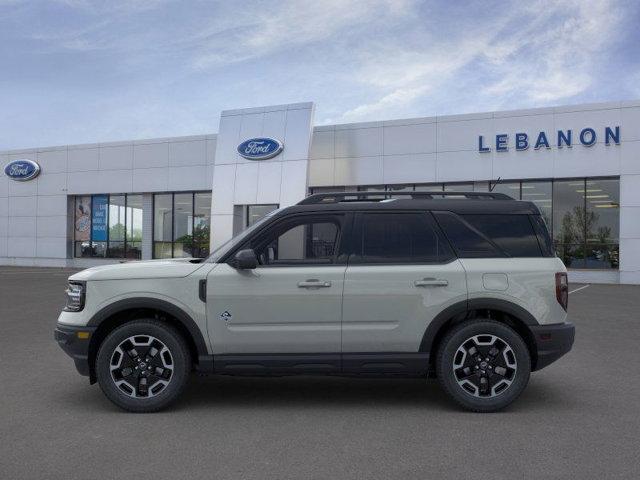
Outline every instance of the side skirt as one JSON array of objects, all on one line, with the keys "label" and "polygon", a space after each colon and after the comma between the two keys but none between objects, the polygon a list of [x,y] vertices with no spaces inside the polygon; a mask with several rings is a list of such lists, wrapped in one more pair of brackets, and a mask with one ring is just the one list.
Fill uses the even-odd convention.
[{"label": "side skirt", "polygon": [[429,364],[429,354],[422,352],[409,353],[403,352],[387,352],[383,353],[343,353],[293,354],[228,354],[199,357],[198,371],[202,373],[255,376],[310,375],[366,376],[394,376],[421,377],[427,375]]}]

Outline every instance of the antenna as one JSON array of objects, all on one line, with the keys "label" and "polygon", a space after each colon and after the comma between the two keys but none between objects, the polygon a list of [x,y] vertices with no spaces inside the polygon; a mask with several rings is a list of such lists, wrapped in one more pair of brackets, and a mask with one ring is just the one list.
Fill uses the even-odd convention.
[{"label": "antenna", "polygon": [[494,188],[500,183],[501,179],[501,177],[498,177],[495,183],[491,187],[491,182],[489,182],[489,192],[493,192]]}]

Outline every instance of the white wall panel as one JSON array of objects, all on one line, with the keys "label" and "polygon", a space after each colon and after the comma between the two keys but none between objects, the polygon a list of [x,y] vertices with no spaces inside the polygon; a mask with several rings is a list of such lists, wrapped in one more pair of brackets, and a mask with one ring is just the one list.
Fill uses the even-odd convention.
[{"label": "white wall panel", "polygon": [[309,160],[309,186],[321,186],[325,185],[329,186],[334,185],[335,165],[335,161],[335,158],[325,159]]},{"label": "white wall panel", "polygon": [[282,154],[282,161],[299,160],[308,160],[311,141],[312,123],[314,108],[310,103],[309,108],[301,109],[287,110],[286,115],[285,137],[284,135],[285,148]]},{"label": "white wall panel", "polygon": [[37,217],[37,237],[58,237],[67,238],[67,215],[57,215],[55,216]]},{"label": "white wall panel", "polygon": [[132,170],[105,170],[103,171],[77,172],[68,176],[68,194],[73,195],[79,194],[116,193],[132,192]]},{"label": "white wall panel", "polygon": [[169,167],[168,189],[173,191],[188,190],[209,190],[212,186],[206,182],[207,178],[207,165],[195,165],[187,167]]},{"label": "white wall panel", "polygon": [[492,154],[480,154],[475,152],[459,151],[454,151],[450,152],[439,152],[437,155],[437,180],[442,182],[463,181],[486,180],[492,178]]},{"label": "white wall panel", "polygon": [[36,216],[30,217],[8,216],[8,237],[17,237],[24,238],[22,237],[36,238]]},{"label": "white wall panel", "polygon": [[436,182],[436,153],[430,153],[428,154],[392,155],[384,156],[383,161],[383,183],[388,184],[411,183],[415,183],[418,178],[420,183]]},{"label": "white wall panel", "polygon": [[132,188],[133,192],[160,192],[169,190],[169,168],[140,168],[138,169],[134,169],[132,175]]},{"label": "white wall panel", "polygon": [[7,240],[7,257],[29,257],[31,258],[36,256],[36,240],[35,235],[30,235],[23,237],[9,237]]},{"label": "white wall panel", "polygon": [[[6,215],[11,216],[35,216],[37,209],[37,199],[36,195],[31,197],[8,197],[8,207]],[[2,213],[0,210],[0,216]]]},{"label": "white wall panel", "polygon": [[67,147],[62,147],[59,149],[42,151],[38,152],[35,159],[31,157],[32,160],[36,160],[40,165],[43,173],[52,173],[67,172]]},{"label": "white wall panel", "polygon": [[5,217],[9,215],[9,198],[7,197],[3,197],[5,198],[0,198],[0,217]]},{"label": "white wall panel", "polygon": [[100,151],[99,166],[100,170],[120,170],[133,168],[133,144],[124,144],[126,145],[106,146],[101,146]]},{"label": "white wall panel", "polygon": [[66,243],[61,241],[59,237],[38,237],[36,243],[36,253],[37,257],[52,258],[66,258]]},{"label": "white wall panel", "polygon": [[334,141],[335,133],[333,130],[327,131],[320,131],[314,130],[312,137],[310,153],[310,159],[330,159],[334,158]]},{"label": "white wall panel", "polygon": [[196,140],[198,141],[180,142],[169,142],[169,166],[207,165],[206,152],[206,140]]},{"label": "white wall panel", "polygon": [[623,141],[619,147],[615,147],[620,149],[620,168],[622,174],[640,174],[640,141],[631,141],[629,142]]},{"label": "white wall panel", "polygon": [[4,238],[7,237],[8,233],[8,217],[6,216],[1,216],[0,214],[0,238]]},{"label": "white wall panel", "polygon": [[636,106],[634,107],[622,108],[620,112],[621,135],[621,139],[623,142],[636,141],[640,141],[640,107]]},{"label": "white wall panel", "polygon": [[372,157],[342,158],[336,158],[335,163],[335,172],[334,185],[368,185],[379,184],[383,182],[383,156],[374,156]]},{"label": "white wall panel", "polygon": [[96,147],[94,148],[69,148],[68,153],[68,172],[72,173],[80,171],[99,170],[100,149]]},{"label": "white wall panel", "polygon": [[477,152],[478,148],[478,139],[479,135],[483,135],[486,142],[490,143],[495,141],[495,131],[492,117],[487,119],[477,120],[451,121],[437,124],[437,144],[438,152],[472,151]]},{"label": "white wall panel", "polygon": [[335,154],[337,158],[344,157],[369,157],[382,155],[383,151],[383,130],[380,126],[375,128],[362,128],[338,130],[335,133]]},{"label": "white wall panel", "polygon": [[384,141],[384,155],[427,153],[431,153],[436,151],[437,131],[436,123],[428,123],[426,124],[421,124],[397,126],[385,126],[383,129]]},{"label": "white wall panel", "polygon": [[136,144],[133,148],[133,168],[136,169],[160,167],[167,167],[169,164],[169,142],[162,142],[160,143]]},{"label": "white wall panel", "polygon": [[38,195],[50,195],[65,194],[67,191],[67,172],[61,173],[44,173],[38,176],[36,180],[37,184],[37,189]]},{"label": "white wall panel", "polygon": [[256,201],[257,204],[278,204],[280,200],[280,196],[282,176],[282,168],[288,168],[288,165],[283,162],[260,162],[258,165],[258,179]]},{"label": "white wall panel", "polygon": [[235,177],[234,202],[235,205],[255,204],[257,200],[258,177],[259,171],[259,165],[256,161],[251,163],[244,163],[238,164]]},{"label": "white wall panel", "polygon": [[36,215],[40,216],[59,215],[65,215],[67,212],[67,195],[38,195],[37,200],[37,204]]}]

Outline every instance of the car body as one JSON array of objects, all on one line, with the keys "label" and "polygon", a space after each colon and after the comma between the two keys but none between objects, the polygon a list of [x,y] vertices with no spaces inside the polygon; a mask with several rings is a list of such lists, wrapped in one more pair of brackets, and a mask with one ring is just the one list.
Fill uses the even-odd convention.
[{"label": "car body", "polygon": [[[399,195],[380,192],[363,194],[314,194],[299,204],[273,213],[214,252],[208,259],[180,259],[125,263],[87,269],[69,277],[70,289],[77,298],[60,314],[55,335],[62,348],[72,356],[79,372],[99,381],[99,350],[111,333],[133,321],[149,320],[170,327],[188,349],[188,370],[217,374],[244,375],[314,374],[424,377],[438,373],[438,355],[446,350],[442,343],[456,328],[499,329],[466,348],[488,352],[498,350],[498,368],[509,372],[504,379],[485,371],[479,355],[476,364],[459,365],[460,371],[475,368],[485,376],[482,384],[455,377],[461,391],[450,392],[464,407],[485,412],[504,407],[519,377],[544,367],[571,349],[575,328],[567,320],[567,279],[564,265],[553,252],[544,221],[534,203],[517,201],[500,194],[459,193],[454,195],[434,193]],[[144,410],[145,401],[127,379],[117,377],[131,402],[123,408]],[[117,371],[115,363],[133,360],[132,356],[111,355],[111,372]],[[521,341],[524,358],[519,364],[511,353]],[[500,384],[497,395],[482,395],[488,385]],[[149,346],[132,349],[132,339],[121,348],[136,352]],[[118,393],[109,397],[117,403]],[[504,339],[515,334],[511,343]]]}]

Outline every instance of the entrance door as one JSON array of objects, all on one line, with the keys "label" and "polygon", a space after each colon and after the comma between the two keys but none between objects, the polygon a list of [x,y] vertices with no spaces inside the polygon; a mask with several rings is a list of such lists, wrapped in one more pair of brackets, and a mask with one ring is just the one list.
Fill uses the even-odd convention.
[{"label": "entrance door", "polygon": [[302,354],[335,353],[336,365],[339,369],[341,326],[341,306],[344,277],[346,266],[338,257],[345,215],[302,214],[280,220],[265,232],[249,240],[240,249],[253,248],[259,260],[259,266],[253,270],[238,270],[227,264],[219,264],[209,273],[207,281],[207,311],[209,335],[216,354]]}]

